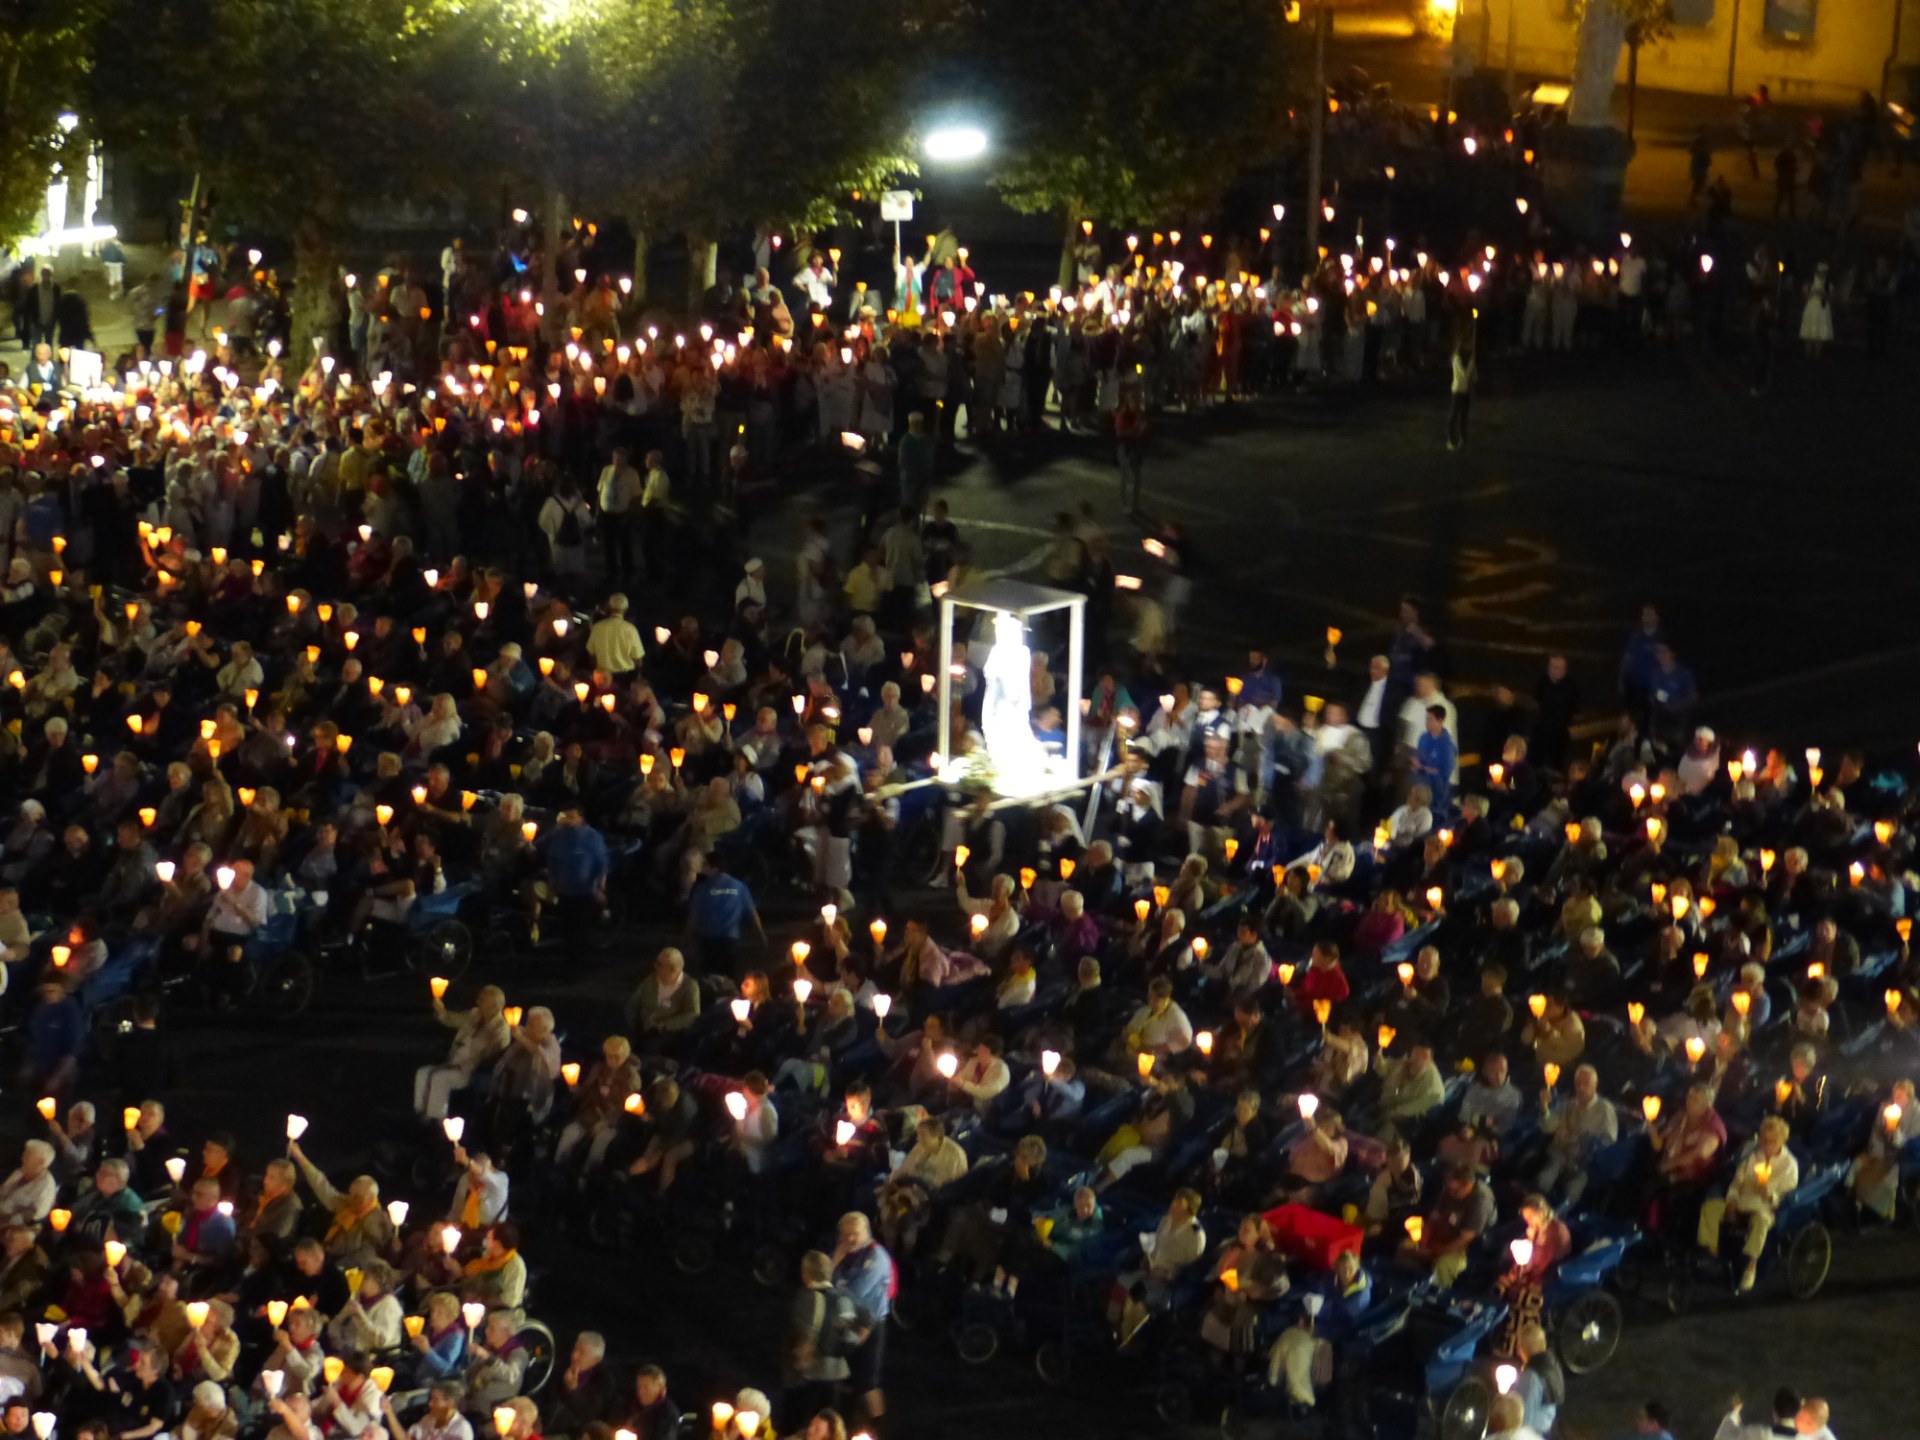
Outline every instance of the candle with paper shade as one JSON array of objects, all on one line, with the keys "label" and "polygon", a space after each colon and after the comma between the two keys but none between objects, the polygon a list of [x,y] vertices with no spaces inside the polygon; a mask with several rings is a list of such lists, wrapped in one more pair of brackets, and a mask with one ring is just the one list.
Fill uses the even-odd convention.
[{"label": "candle with paper shade", "polygon": [[1689,1062],[1697,1066],[1704,1057],[1707,1049],[1707,1043],[1704,1038],[1698,1035],[1692,1035],[1687,1038],[1684,1048]]},{"label": "candle with paper shade", "polygon": [[515,1433],[518,1416],[516,1410],[510,1405],[501,1405],[494,1408],[492,1416],[497,1435],[500,1440],[510,1440]]},{"label": "candle with paper shade", "polygon": [[872,1009],[877,1020],[884,1021],[890,1012],[893,1001],[891,996],[884,992],[876,994],[872,1000]]},{"label": "candle with paper shade", "polygon": [[282,1327],[288,1312],[288,1305],[286,1301],[277,1299],[268,1302],[266,1307],[267,1315],[271,1326],[276,1329]]},{"label": "candle with paper shade", "polygon": [[448,1223],[440,1228],[440,1239],[443,1250],[446,1254],[451,1255],[458,1249],[462,1238],[462,1233],[459,1227]]},{"label": "candle with paper shade", "polygon": [[751,1001],[744,997],[736,997],[730,1001],[730,1009],[736,1022],[744,1024],[749,1020],[751,1013]]},{"label": "candle with paper shade", "polygon": [[1154,1068],[1156,1058],[1151,1052],[1143,1051],[1136,1056],[1136,1063],[1139,1076],[1143,1079],[1149,1078]]},{"label": "candle with paper shade", "polygon": [[1645,1016],[1645,1007],[1643,1003],[1636,1001],[1628,1003],[1627,1011],[1630,1024],[1636,1027],[1640,1025]]},{"label": "candle with paper shade", "polygon": [[724,1103],[727,1111],[736,1122],[744,1122],[748,1111],[748,1101],[744,1092],[737,1090],[727,1092]]},{"label": "candle with paper shade", "polygon": [[36,1107],[42,1118],[49,1121],[53,1120],[57,1111],[57,1101],[55,1097],[46,1096],[39,1099],[36,1103]]},{"label": "candle with paper shade", "polygon": [[286,1138],[290,1141],[297,1141],[303,1137],[310,1123],[306,1117],[296,1114],[288,1114],[285,1127]]},{"label": "candle with paper shade", "polygon": [[1312,1120],[1320,1106],[1320,1102],[1316,1094],[1310,1093],[1302,1093],[1297,1100],[1298,1110],[1303,1120]]},{"label": "candle with paper shade", "polygon": [[425,1317],[421,1315],[407,1315],[403,1322],[406,1332],[410,1338],[417,1338],[424,1332],[425,1324]]},{"label": "candle with paper shade", "polygon": [[185,1308],[186,1316],[191,1326],[196,1330],[203,1327],[210,1313],[210,1306],[208,1302],[202,1301],[194,1301],[187,1304]]},{"label": "candle with paper shade", "polygon": [[725,1400],[714,1402],[711,1408],[712,1427],[716,1431],[724,1431],[732,1422],[735,1412],[734,1406]]},{"label": "candle with paper shade", "polygon": [[376,1366],[370,1372],[370,1378],[381,1393],[385,1395],[391,1388],[395,1374],[394,1369],[389,1366]]},{"label": "candle with paper shade", "polygon": [[467,1301],[461,1307],[462,1318],[470,1331],[476,1330],[486,1318],[487,1308],[484,1303],[477,1301]]},{"label": "candle with paper shade", "polygon": [[636,1116],[642,1116],[645,1111],[645,1105],[644,1098],[640,1092],[634,1091],[629,1094],[623,1103],[623,1108],[626,1113]]},{"label": "candle with paper shade", "polygon": [[71,1222],[72,1213],[69,1209],[57,1208],[49,1211],[47,1218],[50,1226],[56,1233],[64,1233]]},{"label": "candle with paper shade", "polygon": [[1297,967],[1291,962],[1284,962],[1277,965],[1275,973],[1280,983],[1283,988],[1290,986],[1291,982],[1295,975]]},{"label": "candle with paper shade", "polygon": [[1562,1067],[1554,1062],[1546,1062],[1543,1067],[1543,1075],[1546,1087],[1550,1090],[1555,1087],[1562,1074]]},{"label": "candle with paper shade", "polygon": [[443,1000],[450,986],[449,978],[440,976],[434,976],[429,979],[430,993],[435,1000]]},{"label": "candle with paper shade", "polygon": [[186,1160],[182,1157],[176,1156],[168,1159],[165,1163],[165,1168],[172,1182],[177,1185],[183,1182],[186,1169]]},{"label": "candle with paper shade", "polygon": [[123,1108],[122,1116],[124,1128],[129,1131],[136,1129],[140,1121],[141,1112],[139,1106],[128,1106]]},{"label": "candle with paper shade", "polygon": [[1424,1232],[1424,1218],[1418,1214],[1406,1217],[1405,1228],[1409,1239],[1416,1247],[1421,1243]]},{"label": "candle with paper shade", "polygon": [[466,1124],[464,1117],[450,1116],[442,1120],[442,1128],[448,1140],[456,1145],[460,1144],[465,1132]]},{"label": "candle with paper shade", "polygon": [[390,1222],[396,1230],[404,1225],[410,1210],[410,1203],[404,1200],[395,1200],[389,1202],[386,1208]]},{"label": "candle with paper shade", "polygon": [[957,1074],[959,1063],[957,1056],[951,1052],[944,1052],[936,1059],[936,1069],[944,1078],[951,1079]]},{"label": "candle with paper shade", "polygon": [[117,1239],[108,1239],[103,1246],[103,1251],[109,1270],[117,1269],[127,1254],[127,1246]]}]

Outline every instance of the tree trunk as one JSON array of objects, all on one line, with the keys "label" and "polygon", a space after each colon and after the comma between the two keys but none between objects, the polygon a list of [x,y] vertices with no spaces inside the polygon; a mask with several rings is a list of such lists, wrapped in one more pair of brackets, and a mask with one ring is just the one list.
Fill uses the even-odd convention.
[{"label": "tree trunk", "polygon": [[1586,0],[1580,12],[1567,121],[1572,127],[1605,128],[1612,124],[1610,106],[1620,54],[1627,34],[1627,18],[1611,0]]},{"label": "tree trunk", "polygon": [[296,278],[291,307],[292,332],[288,356],[288,374],[303,373],[316,354],[314,341],[321,340],[323,352],[341,357],[344,368],[352,369],[352,361],[345,359],[341,336],[343,316],[339,254],[332,234],[323,225],[310,221],[298,227],[293,238]]},{"label": "tree trunk", "polygon": [[647,269],[650,249],[650,236],[648,231],[636,225],[634,232],[634,255],[632,265],[632,291],[629,303],[636,309],[644,305],[648,294]]},{"label": "tree trunk", "polygon": [[1075,250],[1081,230],[1078,202],[1068,208],[1057,282],[1063,292],[1070,294],[1077,289],[1077,266]]},{"label": "tree trunk", "polygon": [[1626,132],[1630,140],[1634,137],[1636,125],[1639,43],[1630,43],[1628,49],[1628,86]]},{"label": "tree trunk", "polygon": [[703,308],[706,292],[717,283],[717,242],[704,231],[691,231],[688,235],[689,266],[687,280],[688,313],[698,316]]}]

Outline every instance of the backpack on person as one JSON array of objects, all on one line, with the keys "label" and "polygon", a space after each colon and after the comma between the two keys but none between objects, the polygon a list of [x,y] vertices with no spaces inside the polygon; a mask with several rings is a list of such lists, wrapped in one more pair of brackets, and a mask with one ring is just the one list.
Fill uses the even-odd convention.
[{"label": "backpack on person", "polygon": [[576,511],[570,507],[565,507],[556,534],[556,543],[565,546],[577,546],[583,543],[583,531]]},{"label": "backpack on person", "polygon": [[816,1292],[820,1304],[816,1312],[820,1317],[816,1329],[815,1350],[820,1359],[842,1358],[858,1348],[857,1332],[862,1328],[858,1308],[850,1296],[836,1285]]}]

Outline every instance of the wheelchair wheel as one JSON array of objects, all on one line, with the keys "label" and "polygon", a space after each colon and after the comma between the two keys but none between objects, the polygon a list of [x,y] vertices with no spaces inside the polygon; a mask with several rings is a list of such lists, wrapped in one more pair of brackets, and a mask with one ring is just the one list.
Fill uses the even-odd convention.
[{"label": "wheelchair wheel", "polygon": [[1154,1409],[1161,1420],[1170,1425],[1181,1425],[1191,1419],[1194,1401],[1193,1393],[1186,1384],[1175,1381],[1161,1383],[1156,1390],[1154,1398]]},{"label": "wheelchair wheel", "polygon": [[465,923],[455,918],[447,918],[433,924],[409,946],[407,958],[409,965],[416,974],[457,979],[464,974],[470,963],[473,951],[472,933]]},{"label": "wheelchair wheel", "polygon": [[551,1378],[556,1365],[557,1345],[553,1333],[547,1325],[537,1320],[532,1320],[525,1323],[516,1336],[517,1343],[528,1358],[520,1393],[529,1396],[538,1395]]},{"label": "wheelchair wheel", "polygon": [[703,1274],[712,1267],[715,1257],[715,1246],[708,1236],[701,1234],[684,1234],[673,1243],[672,1257],[674,1265],[681,1273],[692,1276]]},{"label": "wheelchair wheel", "polygon": [[135,996],[123,994],[107,1002],[94,1011],[91,1021],[91,1031],[95,1052],[103,1059],[110,1058],[121,1038],[134,1028]]},{"label": "wheelchair wheel", "polygon": [[1692,1274],[1677,1268],[1668,1277],[1662,1298],[1668,1313],[1676,1317],[1684,1315],[1692,1308],[1694,1284]]},{"label": "wheelchair wheel", "polygon": [[920,1328],[923,1320],[922,1309],[925,1297],[918,1289],[904,1289],[893,1298],[890,1310],[890,1322],[896,1328],[907,1333],[912,1333]]},{"label": "wheelchair wheel", "polygon": [[409,1177],[416,1192],[430,1192],[444,1178],[446,1167],[444,1161],[425,1148],[413,1152],[408,1163]]},{"label": "wheelchair wheel", "polygon": [[900,848],[895,863],[895,876],[902,884],[919,885],[940,873],[940,828],[938,823],[923,822],[913,827]]},{"label": "wheelchair wheel", "polygon": [[1789,1293],[1794,1299],[1803,1301],[1813,1298],[1823,1286],[1831,1269],[1832,1251],[1831,1233],[1823,1223],[1814,1220],[1796,1232],[1789,1244],[1786,1259],[1786,1282]]},{"label": "wheelchair wheel", "polygon": [[997,1354],[1000,1344],[999,1332],[992,1325],[977,1321],[956,1325],[954,1337],[956,1351],[963,1362],[971,1366],[987,1365]]},{"label": "wheelchair wheel", "polygon": [[629,1240],[629,1227],[622,1209],[609,1201],[588,1207],[586,1218],[586,1231],[590,1242],[598,1248],[612,1250],[622,1248]]},{"label": "wheelchair wheel", "polygon": [[1440,1414],[1438,1425],[1439,1440],[1485,1440],[1493,1394],[1487,1381],[1477,1376],[1469,1376],[1459,1382],[1449,1396]]},{"label": "wheelchair wheel", "polygon": [[1066,1383],[1072,1376],[1071,1350],[1065,1343],[1051,1340],[1043,1342],[1037,1347],[1034,1358],[1035,1373],[1041,1381],[1051,1386],[1056,1386]]},{"label": "wheelchair wheel", "polygon": [[314,968],[310,959],[299,950],[288,950],[271,961],[258,976],[252,997],[266,1015],[277,1022],[291,1020],[302,1014],[312,1002],[315,986]]},{"label": "wheelchair wheel", "polygon": [[1560,1358],[1566,1369],[1575,1374],[1589,1373],[1603,1367],[1614,1355],[1624,1328],[1624,1317],[1620,1302],[1605,1290],[1594,1289],[1581,1294],[1561,1310],[1555,1328]]},{"label": "wheelchair wheel", "polygon": [[789,1278],[790,1267],[785,1254],[778,1245],[763,1243],[753,1247],[749,1259],[749,1272],[756,1283],[764,1289],[771,1291],[780,1289]]}]

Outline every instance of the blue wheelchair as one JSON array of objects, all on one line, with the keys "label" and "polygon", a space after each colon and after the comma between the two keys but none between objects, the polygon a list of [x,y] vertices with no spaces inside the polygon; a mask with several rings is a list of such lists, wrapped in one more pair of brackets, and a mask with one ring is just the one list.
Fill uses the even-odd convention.
[{"label": "blue wheelchair", "polygon": [[[1782,1199],[1760,1258],[1759,1277],[1778,1275],[1787,1294],[1796,1301],[1812,1300],[1822,1289],[1830,1273],[1833,1251],[1832,1233],[1823,1217],[1828,1200],[1845,1184],[1851,1162],[1837,1161],[1824,1164],[1804,1164],[1799,1185]],[[1681,1255],[1669,1257],[1673,1267],[1667,1296],[1669,1308],[1677,1315],[1691,1308],[1703,1280],[1723,1281],[1730,1290],[1738,1257],[1727,1253],[1711,1259],[1689,1244]]]},{"label": "blue wheelchair", "polygon": [[1483,1343],[1506,1321],[1510,1309],[1503,1301],[1471,1299],[1416,1287],[1401,1306],[1390,1308],[1354,1337],[1357,1392],[1372,1433],[1423,1433],[1430,1421],[1440,1440],[1483,1440],[1495,1394],[1493,1380],[1477,1357]]},{"label": "blue wheelchair", "polygon": [[1584,1374],[1600,1369],[1614,1356],[1624,1329],[1624,1312],[1620,1301],[1608,1286],[1620,1269],[1624,1256],[1642,1237],[1637,1226],[1625,1225],[1599,1230],[1590,1237],[1584,1249],[1566,1257],[1547,1279],[1542,1296],[1543,1321],[1563,1366],[1571,1373]]}]

